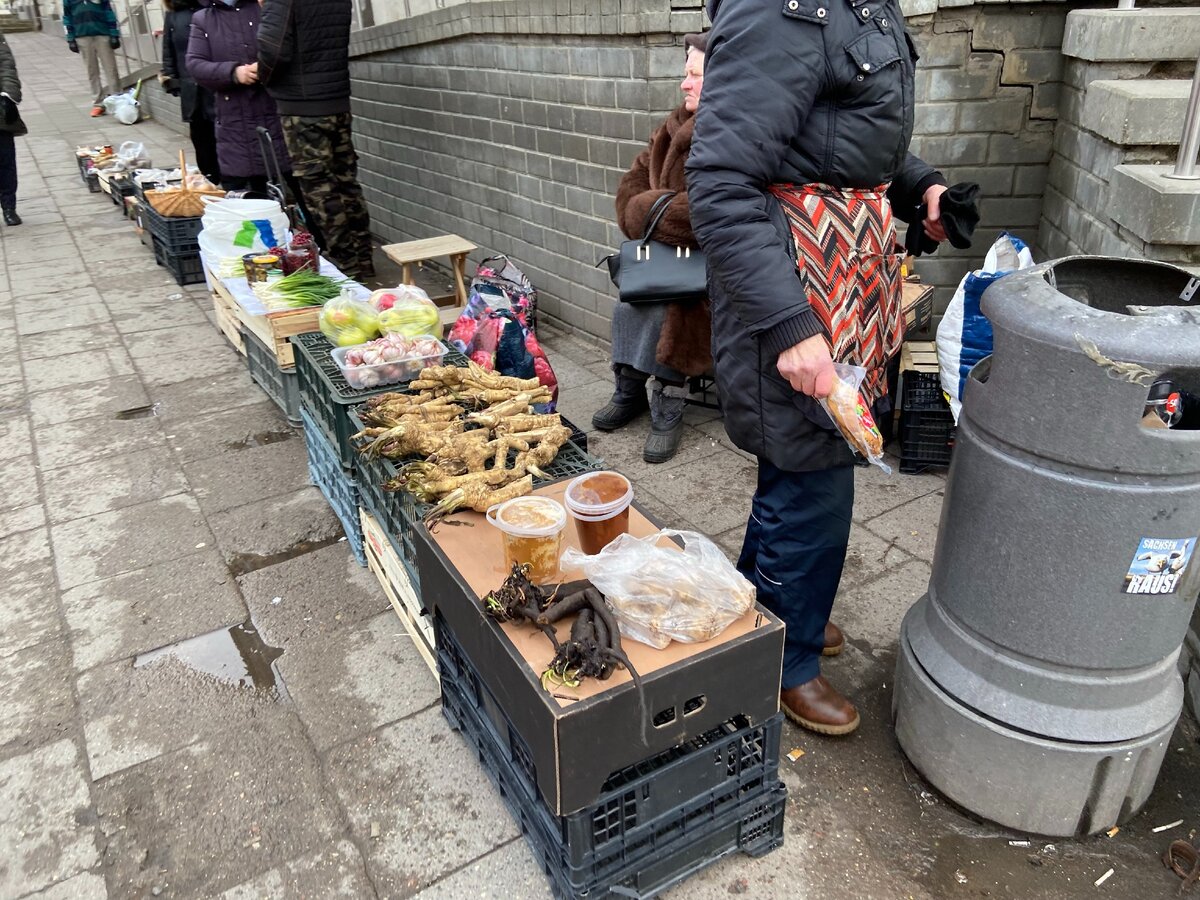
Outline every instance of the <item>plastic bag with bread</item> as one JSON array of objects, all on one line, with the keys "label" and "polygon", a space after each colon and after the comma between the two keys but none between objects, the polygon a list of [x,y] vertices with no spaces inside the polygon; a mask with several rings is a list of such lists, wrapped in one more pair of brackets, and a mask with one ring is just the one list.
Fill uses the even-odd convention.
[{"label": "plastic bag with bread", "polygon": [[829,395],[819,401],[850,446],[888,474],[893,470],[883,460],[883,438],[859,389],[866,374],[865,369],[857,366],[834,363],[835,375],[833,388]]}]

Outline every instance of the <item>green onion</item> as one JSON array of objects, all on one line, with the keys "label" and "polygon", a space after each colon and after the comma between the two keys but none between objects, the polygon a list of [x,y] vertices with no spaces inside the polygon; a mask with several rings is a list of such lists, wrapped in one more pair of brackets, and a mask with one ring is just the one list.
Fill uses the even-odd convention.
[{"label": "green onion", "polygon": [[268,283],[260,283],[253,285],[254,292],[269,310],[295,309],[320,305],[339,296],[344,285],[354,283],[347,279],[335,279],[306,269],[302,269]]}]

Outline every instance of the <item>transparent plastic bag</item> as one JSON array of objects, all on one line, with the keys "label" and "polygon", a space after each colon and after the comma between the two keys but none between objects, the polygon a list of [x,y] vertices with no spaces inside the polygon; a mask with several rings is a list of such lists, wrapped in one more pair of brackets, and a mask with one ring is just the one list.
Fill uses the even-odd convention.
[{"label": "transparent plastic bag", "polygon": [[857,366],[834,363],[835,377],[833,389],[829,395],[818,400],[850,446],[886,473],[890,475],[893,469],[883,461],[883,441],[882,436],[859,389],[866,374],[865,369]]},{"label": "transparent plastic bag", "polygon": [[[622,635],[662,650],[674,639],[684,643],[712,640],[751,609],[755,600],[755,587],[737,571],[718,546],[700,533],[667,529],[641,539],[623,533],[596,555],[589,556],[572,547],[563,552],[562,569],[582,571],[611,604]],[[680,537],[684,545],[682,550],[665,539]]]},{"label": "transparent plastic bag", "polygon": [[439,310],[425,291],[412,285],[401,285],[397,287],[373,292],[370,301],[378,313],[380,331],[385,334],[393,333],[412,338],[423,336],[442,337],[442,327]]},{"label": "transparent plastic bag", "polygon": [[345,296],[327,301],[323,306],[318,322],[321,332],[338,347],[345,347],[363,344],[378,336],[379,332],[378,313],[368,302]]}]

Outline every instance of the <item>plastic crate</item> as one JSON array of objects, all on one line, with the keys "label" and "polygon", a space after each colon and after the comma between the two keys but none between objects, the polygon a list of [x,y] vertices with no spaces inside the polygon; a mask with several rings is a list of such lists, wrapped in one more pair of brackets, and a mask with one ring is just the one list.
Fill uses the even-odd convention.
[{"label": "plastic crate", "polygon": [[758,857],[782,845],[786,790],[777,777],[782,718],[779,714],[756,728],[733,721],[695,740],[614,775],[594,804],[570,816],[554,816],[540,799],[532,783],[497,738],[490,721],[471,695],[481,686],[478,677],[457,669],[453,657],[453,637],[436,621],[443,713],[474,750],[528,839],[557,897],[649,897],[735,850]]},{"label": "plastic crate", "polygon": [[86,173],[84,177],[84,181],[88,188],[89,192],[96,193],[100,193],[102,189],[101,188],[98,174],[93,170]]},{"label": "plastic crate", "polygon": [[953,416],[943,394],[938,372],[904,371],[900,411],[899,437],[900,441],[900,471],[905,474],[918,474],[933,468],[944,468],[950,465],[955,436],[955,426]]},{"label": "plastic crate", "polygon": [[172,252],[181,253],[199,253],[198,235],[202,229],[202,217],[166,217],[157,212],[150,204],[145,203],[142,219],[145,227]]},{"label": "plastic crate", "polygon": [[564,426],[570,429],[571,433],[570,442],[574,444],[581,450],[586,453],[588,450],[588,438],[586,433],[564,416],[559,415]]},{"label": "plastic crate", "polygon": [[246,353],[247,368],[251,377],[287,416],[288,423],[298,428],[301,424],[299,397],[295,369],[284,370],[279,367],[275,354],[250,330],[243,327],[241,331]]},{"label": "plastic crate", "polygon": [[[381,486],[398,475],[400,464],[383,457],[370,458],[351,450],[354,455],[353,466],[362,504],[380,523],[386,531],[394,548],[407,567],[414,582],[419,588],[416,549],[412,532],[413,526],[422,527],[420,523],[430,506],[418,503],[407,491],[387,491]],[[591,456],[569,441],[560,450],[554,461],[543,469],[548,479],[535,479],[534,487],[603,468],[603,461]],[[351,436],[365,427],[355,408],[347,408],[344,415]]]},{"label": "plastic crate", "polygon": [[[404,390],[405,384],[396,384],[367,389],[351,388],[330,356],[333,345],[322,332],[310,332],[292,336],[292,340],[301,404],[335,447],[342,465],[348,469],[354,465],[357,455],[348,438],[359,429],[351,427],[346,414],[348,408],[372,396],[387,392]],[[443,365],[465,366],[467,361],[465,356],[452,348],[445,355]]]},{"label": "plastic crate", "polygon": [[155,258],[158,265],[166,267],[171,273],[179,285],[197,284],[205,281],[203,265],[199,251],[191,252],[173,252],[156,236],[151,236]]},{"label": "plastic crate", "polygon": [[300,413],[308,457],[308,468],[310,479],[321,492],[340,521],[353,554],[360,565],[366,566],[363,531],[359,514],[358,491],[354,481],[340,465],[333,447],[306,413],[302,409]]}]

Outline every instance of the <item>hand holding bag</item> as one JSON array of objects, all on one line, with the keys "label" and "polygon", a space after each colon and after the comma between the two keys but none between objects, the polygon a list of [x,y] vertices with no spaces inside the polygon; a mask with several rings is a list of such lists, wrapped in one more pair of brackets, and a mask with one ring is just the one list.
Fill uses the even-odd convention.
[{"label": "hand holding bag", "polygon": [[677,192],[670,192],[658,198],[648,212],[643,230],[643,238],[622,243],[618,252],[605,258],[611,279],[618,289],[620,301],[628,303],[672,302],[695,302],[707,297],[706,264],[703,254],[698,250],[674,247],[653,239],[654,232]]}]

